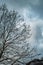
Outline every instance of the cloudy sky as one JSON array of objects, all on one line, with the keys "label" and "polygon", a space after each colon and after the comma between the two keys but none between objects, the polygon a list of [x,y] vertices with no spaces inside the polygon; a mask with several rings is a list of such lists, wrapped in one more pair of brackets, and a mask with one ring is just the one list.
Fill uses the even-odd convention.
[{"label": "cloudy sky", "polygon": [[30,24],[31,26],[32,32],[32,36],[30,40],[31,43],[32,41],[32,45],[36,47],[37,46],[39,52],[40,49],[40,52],[43,52],[43,0],[0,0],[0,5],[6,3],[7,4],[7,8],[10,10],[15,9],[13,10],[17,10],[20,14],[24,16],[24,18],[25,22]]}]

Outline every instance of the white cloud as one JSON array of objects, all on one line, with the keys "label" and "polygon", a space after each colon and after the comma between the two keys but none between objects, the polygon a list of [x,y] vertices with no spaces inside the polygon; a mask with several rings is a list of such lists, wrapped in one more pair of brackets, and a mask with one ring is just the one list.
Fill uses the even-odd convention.
[{"label": "white cloud", "polygon": [[[31,15],[34,15],[34,13],[33,12],[31,12],[31,10],[26,9],[26,8],[22,9],[23,11],[21,13],[24,17],[25,21],[24,21],[26,24],[30,24],[31,27],[31,33],[32,33],[32,35],[29,42],[31,43],[32,46],[36,47],[38,49],[39,48],[40,50],[43,49],[43,44],[41,44],[43,39],[43,35],[42,34],[43,34],[43,31],[42,30],[43,30],[43,20],[42,19],[39,19],[39,17],[37,16],[34,17],[33,16],[31,17]],[[30,17],[27,16],[29,15]],[[32,13],[33,13],[33,14]],[[31,14],[31,15],[30,14]],[[31,18],[30,17],[31,17]],[[41,40],[41,41],[40,41]],[[40,52],[41,52],[41,51]]]}]

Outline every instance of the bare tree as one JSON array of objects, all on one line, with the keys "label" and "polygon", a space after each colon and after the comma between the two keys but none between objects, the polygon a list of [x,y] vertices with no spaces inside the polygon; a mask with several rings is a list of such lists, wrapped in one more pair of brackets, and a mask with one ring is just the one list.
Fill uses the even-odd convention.
[{"label": "bare tree", "polygon": [[[2,64],[3,63],[3,65],[6,65],[6,64],[8,65],[7,62],[9,62],[10,65],[15,65],[16,62],[19,62],[22,63],[21,61],[19,61],[20,59],[25,58],[26,56],[29,56],[30,57],[33,53],[34,52],[34,48],[30,48],[30,46],[29,46],[29,39],[31,37],[30,31],[32,30],[31,30],[29,25],[27,26],[25,23],[23,25],[17,25],[17,23],[20,23],[16,21],[20,21],[20,20],[23,20],[20,18],[20,16],[17,16],[17,12],[14,11],[10,11],[7,9],[5,4],[3,6],[0,6],[0,63]],[[6,62],[6,61],[8,61]],[[18,65],[16,64],[16,65]],[[5,62],[5,63],[4,62]],[[11,63],[11,64],[10,63]]]}]

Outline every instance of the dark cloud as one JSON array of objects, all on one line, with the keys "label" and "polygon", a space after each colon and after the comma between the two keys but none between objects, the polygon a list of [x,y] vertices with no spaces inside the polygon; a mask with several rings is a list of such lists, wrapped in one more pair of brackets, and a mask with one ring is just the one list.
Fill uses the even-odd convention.
[{"label": "dark cloud", "polygon": [[38,42],[41,38],[42,40],[42,32],[40,26],[37,26],[35,30],[36,30],[36,34],[35,37]]},{"label": "dark cloud", "polygon": [[17,9],[26,7],[27,8],[31,7],[31,10],[41,18],[43,18],[43,0],[0,0],[0,5],[2,3],[6,3],[7,4],[9,8],[13,8]]}]

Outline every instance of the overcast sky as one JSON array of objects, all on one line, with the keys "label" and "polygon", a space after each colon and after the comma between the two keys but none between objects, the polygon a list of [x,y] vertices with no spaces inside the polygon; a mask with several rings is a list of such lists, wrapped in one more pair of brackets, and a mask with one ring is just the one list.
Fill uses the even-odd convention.
[{"label": "overcast sky", "polygon": [[32,45],[38,46],[37,47],[42,53],[43,51],[43,0],[0,0],[0,5],[6,3],[7,4],[7,8],[10,10],[14,9],[15,10],[19,11],[19,13],[20,13],[24,16],[25,22],[29,23],[29,21],[31,26],[32,32],[32,36],[30,40],[31,43],[32,41]]},{"label": "overcast sky", "polygon": [[33,11],[35,15],[37,15],[42,18],[43,18],[43,0],[0,0],[0,4],[5,3],[7,4],[9,9],[15,8],[13,9],[19,9],[24,8],[31,9],[31,11]]}]

